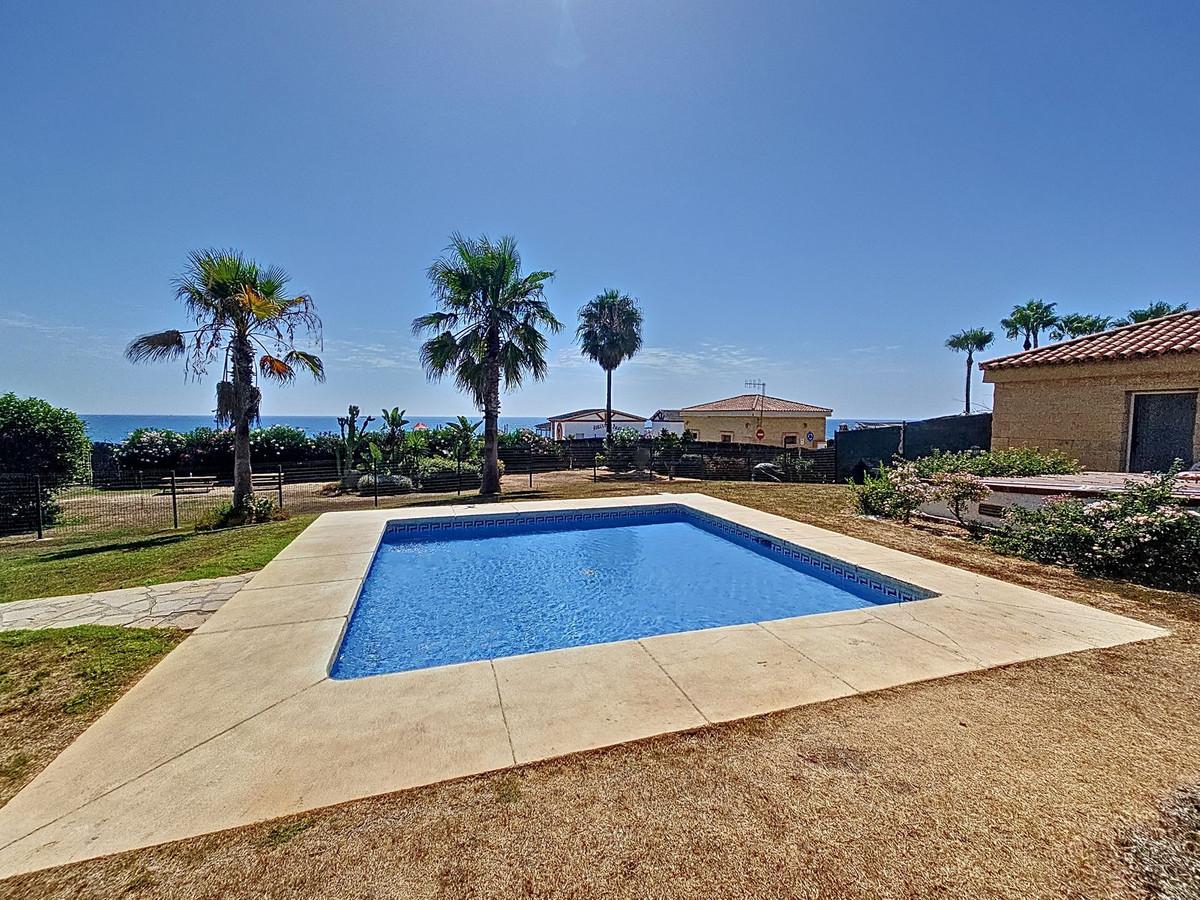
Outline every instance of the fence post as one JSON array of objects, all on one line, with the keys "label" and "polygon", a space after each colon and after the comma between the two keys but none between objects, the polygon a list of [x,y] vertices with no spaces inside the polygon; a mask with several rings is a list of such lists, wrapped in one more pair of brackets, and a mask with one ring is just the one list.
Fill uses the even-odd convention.
[{"label": "fence post", "polygon": [[597,483],[597,472],[596,455],[593,451],[593,483]]},{"label": "fence post", "polygon": [[528,446],[529,455],[528,458],[528,477],[529,487],[533,488],[533,445],[531,442]]},{"label": "fence post", "polygon": [[751,452],[748,445],[747,447],[746,452],[746,467],[748,480],[753,480],[752,475],[753,470],[751,464]]},{"label": "fence post", "polygon": [[280,509],[282,509],[284,505],[283,482],[283,471],[282,464],[278,463],[278,504]]},{"label": "fence post", "polygon": [[377,463],[372,458],[372,470],[374,494],[374,506],[378,508],[379,502],[379,489]]},{"label": "fence post", "polygon": [[177,497],[176,470],[171,469],[171,490],[172,506],[173,528],[178,529],[179,525]]},{"label": "fence post", "polygon": [[35,503],[37,510],[37,535],[39,540],[43,538],[44,534],[44,515],[42,499],[42,482],[40,474],[35,476],[35,488],[36,494],[35,499]]},{"label": "fence post", "polygon": [[457,470],[457,494],[461,495],[462,491],[462,449],[461,446],[456,454]]}]

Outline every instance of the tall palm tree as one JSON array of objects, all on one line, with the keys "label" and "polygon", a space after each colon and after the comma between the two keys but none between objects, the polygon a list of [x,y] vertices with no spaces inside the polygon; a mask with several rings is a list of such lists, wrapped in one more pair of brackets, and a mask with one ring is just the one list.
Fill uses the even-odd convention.
[{"label": "tall palm tree", "polygon": [[1056,341],[1066,338],[1071,339],[1101,332],[1106,330],[1114,324],[1111,316],[1072,313],[1060,316],[1051,328],[1050,337]]},{"label": "tall palm tree", "polygon": [[519,387],[527,374],[540,381],[547,374],[546,339],[540,328],[556,333],[563,328],[544,298],[544,287],[555,273],[541,270],[523,275],[515,238],[508,235],[494,242],[485,236],[473,240],[455,232],[445,254],[429,266],[428,275],[439,310],[414,319],[413,333],[434,335],[421,346],[421,361],[431,381],[453,373],[458,388],[468,393],[484,414],[484,462],[480,494],[488,495],[500,493],[498,443],[501,379],[506,389]]},{"label": "tall palm tree", "polygon": [[964,415],[969,415],[971,411],[971,386],[975,353],[984,351],[995,340],[994,332],[981,327],[961,330],[946,340],[945,346],[956,352],[966,352],[966,373],[964,407]]},{"label": "tall palm tree", "polygon": [[643,316],[635,300],[615,289],[608,289],[595,297],[580,309],[576,336],[583,354],[599,364],[606,374],[607,387],[606,398],[606,436],[612,437],[612,373],[622,362],[631,358],[641,349]]},{"label": "tall palm tree", "polygon": [[263,268],[236,250],[207,250],[190,252],[184,272],[174,280],[176,298],[182,302],[196,327],[188,330],[173,329],[141,335],[128,344],[125,355],[135,363],[185,357],[192,374],[200,378],[215,360],[222,359],[224,378],[217,384],[217,422],[234,428],[234,506],[242,509],[253,492],[250,455],[250,426],[258,420],[261,397],[255,374],[256,360],[258,378],[286,384],[294,380],[299,370],[306,370],[318,381],[324,381],[324,366],[318,355],[295,348],[298,333],[320,345],[321,323],[311,296],[287,294],[288,274],[277,266]]},{"label": "tall palm tree", "polygon": [[1039,347],[1039,336],[1042,331],[1053,327],[1057,320],[1054,310],[1057,303],[1046,303],[1040,299],[1033,299],[1014,307],[1010,316],[1001,320],[1001,326],[1005,329],[1008,339],[1015,339],[1022,335],[1024,350]]},{"label": "tall palm tree", "polygon": [[1126,317],[1117,321],[1116,325],[1125,325],[1139,323],[1169,315],[1177,314],[1187,311],[1188,307],[1187,303],[1175,305],[1162,301],[1156,301],[1143,308],[1131,309]]}]

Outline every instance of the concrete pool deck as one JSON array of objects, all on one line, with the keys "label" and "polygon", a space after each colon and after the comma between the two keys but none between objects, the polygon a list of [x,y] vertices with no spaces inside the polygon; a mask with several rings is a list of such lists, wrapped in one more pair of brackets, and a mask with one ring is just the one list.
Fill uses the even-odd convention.
[{"label": "concrete pool deck", "polygon": [[[1140,622],[704,495],[673,494],[620,498],[328,513],[318,519],[0,810],[0,877],[170,841],[388,792],[623,742],[913,682],[1055,655],[1154,638],[1168,632]],[[654,505],[681,504],[937,593],[935,597],[896,604],[602,644],[348,680],[330,680],[328,669],[383,530],[389,521]]]}]

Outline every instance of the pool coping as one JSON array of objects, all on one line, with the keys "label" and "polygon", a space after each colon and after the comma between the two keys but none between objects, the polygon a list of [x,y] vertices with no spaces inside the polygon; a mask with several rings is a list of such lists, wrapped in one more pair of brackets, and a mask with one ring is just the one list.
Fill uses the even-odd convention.
[{"label": "pool coping", "polygon": [[[1161,628],[701,494],[660,494],[589,500],[523,502],[327,513],[314,522],[190,637],[162,661],[0,811],[0,877],[170,841],[370,796],[672,732],[949,675],[1166,635]],[[327,674],[375,550],[390,521],[680,505],[937,594],[926,599],[342,680]]]}]

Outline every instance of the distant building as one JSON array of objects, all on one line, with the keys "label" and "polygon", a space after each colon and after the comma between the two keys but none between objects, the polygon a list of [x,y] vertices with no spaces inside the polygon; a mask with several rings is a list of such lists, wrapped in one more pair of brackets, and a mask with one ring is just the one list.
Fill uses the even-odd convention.
[{"label": "distant building", "polygon": [[680,409],[686,430],[693,432],[698,440],[742,444],[754,444],[787,448],[798,447],[814,448],[825,445],[826,419],[833,414],[831,409],[758,394],[742,394],[737,396]]},{"label": "distant building", "polygon": [[681,410],[675,409],[660,409],[653,414],[646,426],[646,432],[652,436],[659,435],[664,430],[677,435],[682,435],[685,429]]},{"label": "distant building", "polygon": [[[606,433],[606,410],[602,408],[591,408],[573,411],[550,417],[547,422],[537,426],[537,431],[554,440],[563,440],[569,438],[604,438]],[[613,409],[612,420],[614,430],[621,428],[634,428],[641,431],[646,421],[645,417]]]},{"label": "distant building", "polygon": [[1200,457],[1200,426],[1196,399],[1200,390],[1200,310],[1192,310],[981,362],[985,382],[994,384],[992,448],[1028,447],[1060,451],[1079,460],[1086,469],[1116,472],[1163,471],[1178,457],[1189,467]]}]

